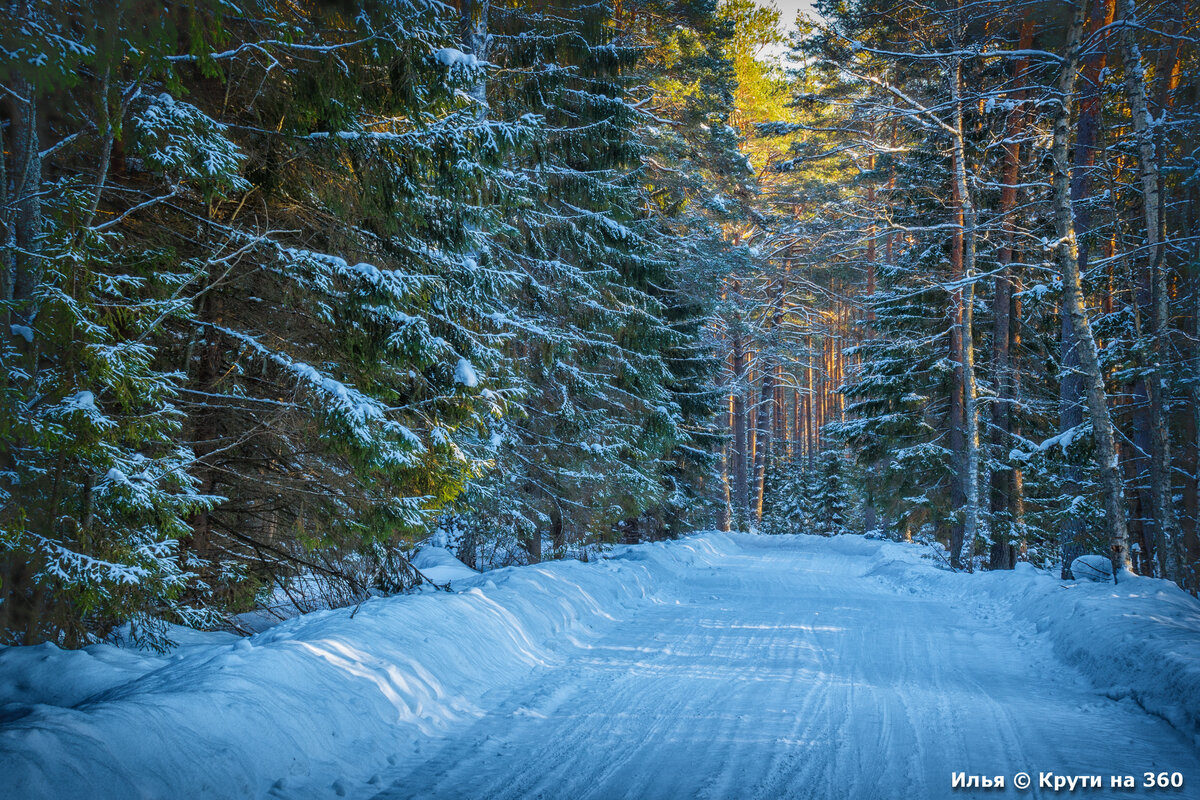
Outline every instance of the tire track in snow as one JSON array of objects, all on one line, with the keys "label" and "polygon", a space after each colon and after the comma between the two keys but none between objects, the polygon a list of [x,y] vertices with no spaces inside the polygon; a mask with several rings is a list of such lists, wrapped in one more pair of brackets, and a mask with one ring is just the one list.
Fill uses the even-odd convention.
[{"label": "tire track in snow", "polygon": [[[1200,782],[1200,759],[1178,733],[1129,702],[1113,702],[1094,692],[1037,637],[1024,638],[996,608],[955,608],[949,598],[911,593],[866,576],[868,557],[787,537],[742,538],[743,551],[720,569],[697,569],[681,589],[679,605],[656,605],[575,651],[563,664],[540,670],[493,711],[386,774],[378,800],[406,798],[704,798],[966,798],[974,793],[951,789],[951,772],[1011,777],[1019,769],[1035,775],[1032,791],[977,792],[982,796],[1038,797],[1036,772],[1107,775],[1172,770]],[[1154,791],[1154,798],[1185,797],[1184,793]]]}]

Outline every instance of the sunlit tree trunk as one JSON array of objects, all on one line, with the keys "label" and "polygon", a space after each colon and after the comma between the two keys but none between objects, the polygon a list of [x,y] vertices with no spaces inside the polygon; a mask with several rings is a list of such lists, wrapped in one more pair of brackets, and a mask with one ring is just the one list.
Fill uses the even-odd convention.
[{"label": "sunlit tree trunk", "polygon": [[732,439],[733,422],[732,415],[732,398],[726,398],[724,412],[720,415],[727,437],[721,446],[720,503],[717,515],[717,529],[723,531],[731,530],[732,515],[731,464],[730,439]]},{"label": "sunlit tree trunk", "polygon": [[957,341],[959,363],[955,369],[958,379],[955,394],[960,396],[959,471],[960,490],[963,503],[961,529],[952,548],[952,563],[956,566],[970,566],[979,524],[979,444],[978,399],[975,375],[973,324],[973,307],[976,246],[976,217],[967,178],[961,91],[961,61],[955,56],[950,75],[953,112],[953,155],[954,169],[953,218],[957,225],[952,244],[953,292],[953,321],[959,331]]}]

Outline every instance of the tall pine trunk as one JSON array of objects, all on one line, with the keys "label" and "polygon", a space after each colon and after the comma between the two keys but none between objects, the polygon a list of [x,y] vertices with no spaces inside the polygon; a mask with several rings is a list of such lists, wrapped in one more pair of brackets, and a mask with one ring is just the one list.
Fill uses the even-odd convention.
[{"label": "tall pine trunk", "polygon": [[1178,574],[1177,546],[1178,532],[1172,498],[1170,437],[1167,423],[1168,385],[1164,363],[1167,358],[1168,314],[1168,291],[1164,249],[1160,230],[1162,209],[1160,168],[1155,152],[1154,132],[1146,92],[1146,77],[1132,25],[1136,23],[1135,0],[1124,0],[1122,11],[1125,23],[1119,30],[1124,66],[1124,84],[1131,113],[1138,154],[1138,168],[1142,191],[1146,249],[1146,270],[1150,324],[1150,358],[1143,378],[1148,408],[1147,420],[1150,456],[1150,508],[1154,521],[1154,541],[1159,570],[1165,577],[1176,578]]},{"label": "tall pine trunk", "polygon": [[[1087,271],[1090,251],[1091,209],[1088,200],[1092,192],[1091,172],[1094,168],[1098,143],[1100,104],[1099,77],[1106,64],[1106,48],[1094,44],[1082,64],[1082,87],[1079,93],[1074,154],[1074,168],[1070,183],[1071,198],[1077,246],[1078,269],[1082,277]],[[1080,373],[1077,349],[1070,317],[1064,311],[1061,315],[1062,370],[1059,399],[1060,433],[1081,426],[1086,401],[1083,378]],[[1067,514],[1060,535],[1063,579],[1070,578],[1070,564],[1083,553],[1085,530],[1084,520],[1074,514]],[[1089,38],[1111,23],[1115,12],[1115,0],[1095,0],[1087,26]],[[1082,491],[1080,467],[1067,463],[1063,495],[1069,498],[1077,497]]]},{"label": "tall pine trunk", "polygon": [[1079,2],[1076,6],[1067,41],[1067,55],[1058,81],[1059,101],[1054,120],[1052,152],[1053,164],[1053,204],[1058,253],[1064,289],[1063,311],[1068,316],[1086,390],[1088,414],[1092,425],[1096,461],[1104,499],[1105,527],[1115,579],[1121,569],[1131,569],[1128,539],[1117,452],[1102,371],[1084,300],[1070,191],[1069,141],[1070,121],[1084,20],[1083,5]]},{"label": "tall pine trunk", "polygon": [[733,442],[732,465],[734,494],[733,503],[733,527],[738,530],[745,530],[748,524],[749,490],[747,470],[748,460],[748,424],[745,397],[746,360],[744,336],[739,323],[732,334],[732,388]]},{"label": "tall pine trunk", "polygon": [[[761,370],[761,389],[757,412],[757,440],[754,463],[754,488],[753,509],[755,523],[761,523],[763,515],[766,475],[769,464],[772,435],[775,386],[775,370],[773,364],[765,363]],[[765,354],[761,357],[766,360]]]},{"label": "tall pine trunk", "polygon": [[[757,428],[754,467],[754,520],[760,524],[763,517],[767,471],[770,465],[773,434],[781,421],[781,410],[778,403],[778,381],[779,363],[769,341],[781,324],[784,284],[782,280],[776,280],[769,289],[771,306],[768,328],[760,352],[761,393],[756,412]],[[773,440],[779,441],[777,433]]]},{"label": "tall pine trunk", "polygon": [[[40,153],[38,99],[32,86],[24,78],[16,78],[8,92],[9,118],[8,137],[0,157],[5,166],[2,213],[6,239],[3,243],[4,263],[0,264],[0,299],[12,304],[4,308],[0,336],[9,337],[24,364],[25,375],[35,375],[38,360],[37,341],[32,331],[37,316],[36,291],[42,277],[40,249],[42,236],[42,161]],[[23,631],[25,645],[41,642],[46,599],[35,575],[36,567],[15,553],[0,554],[0,631]],[[10,472],[15,466],[21,443],[6,436],[0,438],[0,470]],[[7,389],[22,380],[11,374],[0,377]]]},{"label": "tall pine trunk", "polygon": [[959,330],[957,341],[959,363],[954,367],[957,379],[954,389],[961,405],[958,461],[960,492],[963,500],[961,530],[956,526],[951,556],[953,565],[970,567],[979,524],[979,445],[978,398],[975,373],[973,309],[976,250],[976,217],[967,178],[961,87],[961,62],[956,56],[951,69],[951,88],[953,112],[953,162],[954,166],[953,217],[957,225],[952,244],[952,259],[953,278],[956,284],[952,294],[954,306],[953,319]]},{"label": "tall pine trunk", "polygon": [[[1012,315],[1013,295],[1013,278],[1011,271],[1015,227],[1011,216],[1016,206],[1018,174],[1020,163],[1020,136],[1023,128],[1024,110],[1015,103],[1006,118],[1004,155],[1001,170],[1002,186],[998,211],[1000,217],[1002,243],[998,253],[999,270],[994,282],[992,345],[992,362],[998,395],[992,405],[991,443],[996,453],[1002,453],[1013,433],[1013,405],[1015,397],[1015,375],[1012,350],[1013,331],[1019,321]],[[1015,466],[1006,464],[992,474],[990,502],[993,538],[989,560],[990,569],[1010,569],[1015,568],[1018,532],[1014,510],[1021,502],[1018,496],[1021,486],[1019,471]],[[1013,63],[1013,92],[1015,100],[1024,100],[1024,82],[1030,59],[1023,57]],[[1018,50],[1029,50],[1032,44],[1033,22],[1031,16],[1022,20]]]}]

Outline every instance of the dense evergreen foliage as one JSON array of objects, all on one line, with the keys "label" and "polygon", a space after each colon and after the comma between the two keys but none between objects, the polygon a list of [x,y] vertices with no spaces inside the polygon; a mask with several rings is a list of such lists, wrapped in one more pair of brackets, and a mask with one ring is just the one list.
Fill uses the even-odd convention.
[{"label": "dense evergreen foliage", "polygon": [[[379,1],[297,5],[254,0],[238,3],[34,3],[17,4],[4,33],[4,231],[0,516],[4,639],[83,644],[128,621],[135,636],[158,642],[164,621],[211,625],[276,593],[318,587],[326,602],[345,602],[419,582],[403,549],[441,526],[454,530],[468,560],[532,560],[627,536],[659,536],[708,523],[705,487],[714,477],[715,360],[706,342],[724,242],[707,202],[715,191],[699,173],[678,178],[679,160],[736,162],[737,138],[719,133],[733,98],[711,2],[571,3]],[[653,21],[664,13],[681,21],[668,35]],[[716,134],[689,129],[707,118]]]},{"label": "dense evergreen foliage", "polygon": [[786,31],[776,7],[747,0],[365,0],[358,2],[28,0],[7,5],[3,31],[0,203],[0,636],[5,643],[82,645],[117,631],[159,646],[170,623],[215,627],[283,595],[304,603],[344,604],[425,581],[404,555],[432,536],[477,568],[588,554],[606,543],[661,538],[700,528],[888,535],[942,542],[953,568],[1012,568],[1019,559],[1064,569],[1082,552],[1109,554],[1114,564],[1200,587],[1200,284],[1196,235],[1196,16],[1171,5],[1110,0],[949,3],[826,2]]},{"label": "dense evergreen foliage", "polygon": [[[846,496],[863,528],[939,540],[955,568],[1012,568],[1018,559],[1068,571],[1080,553],[1103,553],[1118,567],[1171,579],[1195,591],[1200,553],[1196,393],[1197,257],[1195,13],[1188,4],[1095,1],[899,5],[858,0],[817,4],[820,15],[798,28],[792,44],[789,115],[762,111],[756,121],[768,164],[762,177],[769,206],[794,218],[759,225],[791,287],[815,280],[834,313],[811,313],[790,335],[786,349],[830,378],[825,384],[804,376],[792,405],[816,404],[825,424],[792,426],[793,450],[847,450],[855,462]],[[782,488],[796,484],[789,449],[778,457]],[[840,358],[813,349],[814,338],[840,338]],[[796,505],[788,487],[771,499],[788,517]]]}]

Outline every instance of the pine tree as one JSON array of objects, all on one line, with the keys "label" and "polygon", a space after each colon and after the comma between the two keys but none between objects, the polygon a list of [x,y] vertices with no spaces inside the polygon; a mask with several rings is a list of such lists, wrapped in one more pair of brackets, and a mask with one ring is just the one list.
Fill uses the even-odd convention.
[{"label": "pine tree", "polygon": [[[29,2],[20,7],[20,25],[7,31],[4,85],[18,88],[10,95],[4,175],[4,330],[0,335],[0,549],[0,634],[5,642],[83,645],[122,622],[133,622],[133,637],[157,644],[164,620],[200,624],[206,612],[182,601],[193,574],[179,547],[190,515],[208,510],[219,499],[202,492],[190,470],[194,458],[182,438],[181,374],[160,356],[163,325],[188,322],[190,310],[179,298],[193,276],[158,246],[127,233],[121,221],[183,192],[218,200],[245,187],[238,174],[244,155],[225,137],[223,128],[191,106],[149,95],[154,81],[171,82],[174,75],[167,57],[179,37],[172,17],[140,17],[135,3],[123,2],[95,9],[90,4]],[[144,177],[136,191],[111,169],[120,146],[142,158]],[[131,208],[112,209],[106,201],[120,191]],[[87,98],[88,102],[62,104],[53,97]]]},{"label": "pine tree", "polygon": [[[361,595],[369,581],[401,587],[416,578],[391,552],[401,537],[415,535],[487,465],[487,424],[504,406],[502,340],[489,328],[500,279],[474,262],[490,199],[502,196],[497,167],[527,126],[484,121],[461,89],[474,83],[482,64],[457,48],[457,22],[440,5],[380,2],[361,5],[352,19],[333,8],[302,11],[265,4],[192,6],[150,16],[135,2],[96,12],[87,7],[30,5],[29,49],[59,52],[47,66],[13,78],[27,89],[28,125],[16,127],[19,182],[5,186],[29,208],[50,186],[58,204],[30,210],[25,245],[5,251],[18,281],[4,286],[15,339],[5,344],[5,462],[6,636],[23,642],[48,637],[73,645],[122,621],[201,621],[204,614],[246,607],[257,591],[305,572]],[[40,124],[41,98],[51,91],[73,91],[84,111]],[[46,126],[56,138],[38,165],[26,156],[39,146],[27,138]]]},{"label": "pine tree", "polygon": [[509,170],[525,197],[492,240],[490,255],[513,275],[511,306],[494,320],[511,340],[507,353],[522,380],[514,392],[513,413],[496,436],[497,470],[470,500],[478,536],[507,536],[520,540],[533,561],[544,557],[543,538],[554,552],[618,535],[633,537],[668,526],[690,495],[689,435],[681,426],[702,427],[711,413],[712,393],[684,384],[712,370],[698,341],[704,317],[703,303],[697,309],[687,287],[704,285],[702,274],[678,285],[678,260],[694,257],[696,248],[680,249],[661,205],[672,189],[653,197],[643,157],[655,136],[645,129],[649,118],[633,104],[639,42],[604,2],[568,11],[514,3],[490,8],[491,55],[509,79],[492,86],[491,106],[497,115],[537,114],[542,131],[534,151],[515,153]]},{"label": "pine tree", "polygon": [[829,535],[834,535],[847,532],[849,523],[848,514],[850,507],[849,488],[845,479],[845,465],[842,450],[835,448],[829,448],[823,452],[819,458],[813,481],[812,505],[815,531]]},{"label": "pine tree", "polygon": [[793,457],[774,460],[768,476],[766,494],[767,500],[762,525],[765,533],[814,533],[815,508],[814,503],[815,493],[805,459]]},{"label": "pine tree", "polygon": [[[246,109],[237,122],[249,152],[246,175],[253,187],[239,201],[213,209],[206,233],[227,249],[208,261],[203,292],[195,301],[200,324],[185,337],[191,422],[203,484],[230,501],[193,521],[189,544],[202,558],[240,566],[259,585],[306,571],[360,594],[369,582],[403,587],[416,578],[387,552],[408,538],[422,535],[434,517],[487,467],[490,420],[503,409],[507,381],[500,337],[491,324],[503,279],[479,260],[492,199],[504,196],[498,174],[505,152],[525,136],[524,126],[481,118],[477,101],[464,91],[478,81],[483,62],[459,49],[458,20],[444,9],[421,2],[361,4],[352,20],[333,8],[277,21],[289,37],[266,52],[249,47],[237,81],[223,87],[228,107]],[[236,31],[253,43],[255,27]],[[304,54],[314,51],[331,56],[314,60]]]}]

